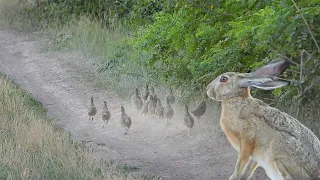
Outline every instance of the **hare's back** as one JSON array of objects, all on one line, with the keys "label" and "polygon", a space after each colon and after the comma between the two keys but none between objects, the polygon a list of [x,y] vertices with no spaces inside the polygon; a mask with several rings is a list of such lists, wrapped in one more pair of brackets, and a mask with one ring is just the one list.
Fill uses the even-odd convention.
[{"label": "hare's back", "polygon": [[289,115],[276,109],[277,108],[268,107],[263,116],[266,123],[272,128],[278,132],[277,143],[274,143],[272,148],[274,152],[273,154],[276,156],[282,157],[284,161],[283,163],[287,162],[289,167],[290,166],[305,167],[300,171],[306,171],[306,173],[310,175],[315,173],[320,167],[320,142],[313,132],[306,127],[297,120]]}]

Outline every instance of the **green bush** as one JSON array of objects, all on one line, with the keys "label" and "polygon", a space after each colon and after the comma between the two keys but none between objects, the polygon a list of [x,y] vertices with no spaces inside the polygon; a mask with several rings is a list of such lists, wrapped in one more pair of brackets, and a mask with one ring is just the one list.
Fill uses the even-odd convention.
[{"label": "green bush", "polygon": [[[234,71],[245,72],[249,67],[254,68],[258,67],[272,59],[281,56],[292,58],[295,62],[300,63],[300,54],[303,49],[318,58],[319,53],[301,17],[303,15],[307,20],[316,39],[319,39],[319,20],[320,8],[312,1],[307,3],[303,1],[299,2],[299,6],[303,7],[300,12],[297,11],[291,1],[250,1],[246,3],[241,3],[235,0],[213,2],[207,1],[202,3],[198,2],[180,1],[184,6],[177,6],[176,11],[172,13],[161,12],[156,14],[154,18],[155,22],[145,27],[140,33],[135,42],[136,47],[153,55],[142,64],[148,67],[151,76],[154,75],[172,83],[179,85],[186,83],[202,87],[206,86],[213,77],[225,71]],[[292,79],[298,76],[291,73]]]},{"label": "green bush", "polygon": [[[81,51],[85,55],[94,58],[95,65],[93,69],[106,87],[112,87],[122,94],[129,93],[126,89],[142,86],[146,81],[159,86],[172,86],[179,91],[179,99],[185,102],[204,92],[208,83],[219,74],[228,71],[246,72],[248,68],[254,69],[276,58],[290,59],[296,65],[289,68],[282,76],[298,83],[290,86],[269,92],[253,91],[255,97],[264,97],[276,106],[281,108],[301,119],[310,126],[319,127],[320,123],[316,120],[320,114],[317,106],[319,102],[320,56],[319,42],[320,36],[320,8],[317,0],[306,1],[302,0],[247,0],[243,1],[235,0],[202,1],[198,0],[176,0],[172,1],[164,0],[122,0],[118,1],[104,0],[54,0],[26,8],[25,11],[30,13],[30,22],[37,26],[52,29],[56,28],[59,33],[55,33],[54,43],[58,49],[70,48]],[[274,99],[281,100],[274,103]],[[305,117],[308,112],[313,113]],[[293,112],[304,112],[297,114]]]},{"label": "green bush", "polygon": [[320,51],[319,47],[320,31],[320,8],[316,0],[295,2],[291,0],[277,1],[262,1],[256,0],[242,1],[232,0],[208,1],[196,1],[180,0],[173,11],[167,12],[159,12],[154,15],[154,22],[143,27],[133,42],[135,47],[146,54],[150,54],[149,58],[139,63],[146,67],[150,79],[159,82],[165,82],[178,87],[187,88],[191,91],[204,91],[208,83],[219,74],[229,71],[246,72],[248,68],[254,69],[265,64],[271,60],[279,57],[289,59],[296,64],[286,71],[282,76],[299,84],[290,86],[270,92],[254,91],[257,97],[280,98],[276,106],[296,116],[316,132],[320,136],[318,119],[320,112],[318,108],[320,84],[318,79],[320,75]]},{"label": "green bush", "polygon": [[31,18],[35,23],[36,21],[35,25],[43,27],[60,27],[67,23],[71,20],[76,19],[78,20],[81,16],[85,16],[99,20],[104,26],[111,28],[119,21],[123,21],[127,22],[132,26],[139,26],[137,25],[148,23],[152,21],[152,17],[154,13],[162,11],[169,10],[175,5],[175,1],[169,1],[163,0],[159,1],[151,0],[121,0],[117,1],[111,0],[49,0],[36,3],[35,5],[25,9],[31,14]]}]

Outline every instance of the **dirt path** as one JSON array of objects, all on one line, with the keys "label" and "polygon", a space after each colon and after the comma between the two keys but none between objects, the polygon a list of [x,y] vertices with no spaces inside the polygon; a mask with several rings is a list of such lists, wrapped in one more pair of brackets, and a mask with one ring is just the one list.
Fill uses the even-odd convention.
[{"label": "dirt path", "polygon": [[[176,113],[172,123],[168,128],[164,122],[152,117],[143,117],[132,111],[129,104],[121,101],[114,95],[105,90],[97,89],[90,83],[77,66],[77,58],[70,54],[64,54],[41,52],[41,45],[38,41],[36,35],[32,36],[19,35],[0,29],[0,71],[10,76],[26,90],[43,103],[48,110],[48,114],[56,119],[58,124],[68,130],[77,139],[89,142],[95,146],[98,154],[121,165],[125,164],[138,168],[138,173],[142,172],[162,175],[164,179],[213,179],[218,180],[227,179],[232,174],[236,158],[236,152],[231,147],[217,124],[218,117],[202,119],[205,126],[195,125],[192,136],[188,136],[188,132],[182,123],[183,113]],[[120,103],[124,104],[128,115],[132,118],[133,123],[128,135],[123,135],[124,130],[120,124]],[[100,112],[103,100],[107,100],[112,116],[109,125],[103,129]],[[95,103],[98,109],[98,114],[94,122],[88,122],[86,113],[90,96],[95,97]],[[263,170],[257,169],[254,179],[266,179]]]}]

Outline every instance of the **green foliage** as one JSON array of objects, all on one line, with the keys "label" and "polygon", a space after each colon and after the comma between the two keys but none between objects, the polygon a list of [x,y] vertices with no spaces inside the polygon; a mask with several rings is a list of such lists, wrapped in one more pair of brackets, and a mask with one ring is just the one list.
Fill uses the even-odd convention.
[{"label": "green foliage", "polygon": [[157,12],[168,10],[172,9],[175,4],[175,1],[169,1],[163,0],[159,1],[149,0],[121,0],[117,1],[111,0],[47,0],[49,1],[39,2],[35,5],[30,7],[26,7],[25,11],[30,13],[31,15],[30,19],[35,22],[35,25],[43,27],[62,26],[67,23],[71,20],[78,19],[83,16],[87,16],[99,20],[105,27],[113,28],[113,25],[119,21],[123,21],[128,22],[132,26],[148,23],[152,20],[152,15]]},{"label": "green foliage", "polygon": [[302,12],[304,16],[310,23],[313,31],[317,36],[319,29],[318,22],[320,10],[315,2],[299,2],[299,6],[303,7],[301,12],[297,12],[290,0],[284,1],[246,1],[246,3],[241,3],[235,0],[213,2],[209,1],[179,1],[173,13],[161,12],[154,15],[155,23],[145,27],[140,33],[135,42],[136,47],[148,52],[152,54],[152,57],[143,63],[148,69],[151,77],[155,76],[160,77],[169,82],[178,86],[187,83],[195,86],[204,87],[215,76],[226,71],[236,71],[245,72],[248,67],[255,68],[281,55],[293,58],[300,57],[300,51],[304,49],[313,54],[317,52],[313,41],[308,33],[301,17]]},{"label": "green foliage", "polygon": [[[248,68],[255,69],[278,57],[290,59],[297,65],[291,67],[281,76],[299,83],[271,92],[253,91],[254,95],[272,98],[280,98],[278,105],[282,110],[289,106],[286,110],[306,122],[314,122],[309,127],[318,127],[316,119],[319,115],[319,111],[316,107],[319,102],[320,97],[317,93],[320,89],[320,83],[316,81],[320,74],[320,51],[318,47],[320,36],[320,8],[317,0],[305,1],[296,1],[297,8],[291,0],[278,1],[258,0],[241,1],[235,0],[207,1],[196,1],[180,0],[173,10],[168,12],[159,12],[154,15],[154,22],[142,28],[134,42],[136,48],[147,54],[151,54],[150,58],[139,63],[147,68],[149,78],[159,82],[165,82],[180,87],[187,88],[192,91],[204,91],[206,86],[213,78],[222,73],[229,71],[246,72]],[[301,112],[308,112],[307,105],[312,112],[308,118],[295,113],[299,108]],[[290,103],[293,99],[295,103]]]},{"label": "green foliage", "polygon": [[[319,53],[302,17],[305,18],[317,42],[320,34],[319,19],[320,9],[317,4],[316,0],[306,2],[301,0],[297,1],[298,11],[291,0],[280,1],[258,0],[250,0],[242,2],[236,0],[202,1],[180,0],[171,1],[163,0],[156,1],[152,0],[143,0],[135,1],[129,0],[115,1],[89,0],[91,1],[74,0],[68,1],[56,0],[44,6],[35,6],[35,11],[39,13],[39,20],[44,20],[50,25],[52,21],[67,25],[85,22],[87,24],[78,24],[72,33],[60,33],[56,36],[55,41],[59,49],[70,46],[75,49],[79,49],[86,54],[96,56],[98,60],[98,73],[107,73],[106,77],[113,77],[117,83],[129,79],[135,79],[135,85],[141,84],[140,78],[162,85],[168,85],[198,93],[204,90],[206,86],[214,77],[223,72],[230,71],[246,72],[248,68],[256,68],[278,57],[288,58],[299,64],[302,50],[309,53],[308,62],[304,64],[303,80],[300,76],[300,65],[293,67],[282,76],[286,78],[305,81],[302,88],[291,87],[281,90],[274,91],[273,95],[277,97],[292,98],[293,94],[300,94],[303,88],[309,87],[319,72],[315,62],[319,59]],[[119,30],[119,20],[124,25],[121,29],[140,27],[135,39],[130,41],[131,34],[124,42],[119,42],[109,45],[111,33],[103,33],[112,29],[114,33]],[[84,15],[90,19],[87,20],[80,19]],[[133,71],[126,67],[138,67]],[[109,64],[113,64],[111,69]]]},{"label": "green foliage", "polygon": [[[132,94],[132,91],[128,92],[128,89],[134,89],[137,87],[141,87],[145,82],[145,73],[144,68],[139,66],[134,59],[144,59],[143,54],[135,53],[135,50],[127,43],[132,36],[132,33],[126,26],[119,23],[112,29],[102,26],[101,20],[94,20],[85,16],[81,16],[78,21],[72,21],[65,25],[64,28],[57,33],[53,33],[52,38],[48,44],[59,50],[63,49],[74,50],[80,53],[80,55],[91,59],[93,63],[90,65],[89,76],[97,76],[93,79],[98,86],[105,87],[118,93],[120,96],[125,97],[128,93]],[[83,57],[78,59],[77,66],[87,72],[88,66],[88,62],[82,61]]]},{"label": "green foliage", "polygon": [[[209,82],[220,73],[231,71],[246,72],[248,68],[255,69],[279,57],[289,59],[296,65],[290,67],[282,76],[298,83],[284,88],[269,92],[253,91],[254,96],[280,99],[278,106],[290,107],[290,112],[296,112],[297,108],[304,109],[310,101],[317,105],[319,87],[320,69],[320,51],[318,46],[320,37],[320,13],[319,0],[271,0],[220,0],[216,1],[208,0],[157,0],[122,0],[118,1],[106,0],[54,0],[50,3],[40,4],[26,8],[26,12],[31,12],[30,22],[38,26],[52,28],[63,25],[63,33],[56,33],[53,43],[58,49],[73,48],[95,59],[96,71],[103,82],[104,86],[116,88],[117,92],[125,93],[125,89],[139,87],[146,82],[150,82],[159,86],[172,86],[181,90],[180,95],[186,99],[197,94],[202,94]],[[315,110],[310,122],[319,114],[319,110]],[[127,35],[123,29],[130,31]],[[290,103],[292,99],[296,103]]]}]

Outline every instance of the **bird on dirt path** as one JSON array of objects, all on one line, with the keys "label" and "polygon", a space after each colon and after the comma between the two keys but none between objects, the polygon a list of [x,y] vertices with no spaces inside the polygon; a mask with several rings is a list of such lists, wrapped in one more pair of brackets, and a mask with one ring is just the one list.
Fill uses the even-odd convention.
[{"label": "bird on dirt path", "polygon": [[150,94],[149,95],[147,100],[148,102],[148,114],[151,115],[155,114],[156,102],[155,98],[157,98],[157,97]]},{"label": "bird on dirt path", "polygon": [[199,118],[205,113],[206,109],[206,99],[203,99],[197,106],[194,110],[190,111],[196,118],[197,116],[197,119],[201,119]]},{"label": "bird on dirt path", "polygon": [[[102,119],[104,122],[104,124],[107,124],[111,116],[111,114],[109,110],[108,111],[107,103],[108,102],[104,101],[104,104],[102,112]],[[103,126],[104,128],[104,125]]]},{"label": "bird on dirt path", "polygon": [[201,116],[205,113],[206,109],[206,104],[207,104],[206,102],[208,98],[208,97],[205,93],[203,100],[198,104],[194,110],[190,111],[195,117],[199,120]]},{"label": "bird on dirt path", "polygon": [[131,119],[125,112],[125,110],[123,106],[121,106],[121,121],[122,127],[123,125],[126,129],[125,133],[123,134],[126,135],[132,123]]},{"label": "bird on dirt path", "polygon": [[150,94],[154,96],[155,95],[154,88],[152,85],[150,88]]},{"label": "bird on dirt path", "polygon": [[169,123],[169,119],[170,121],[173,117],[174,113],[174,111],[169,102],[169,98],[166,98],[166,104],[164,112],[164,115],[167,120],[167,124]]},{"label": "bird on dirt path", "polygon": [[97,110],[94,104],[94,100],[92,96],[91,98],[91,102],[89,107],[88,110],[89,122],[91,117],[92,122],[93,121],[95,114],[96,116]]},{"label": "bird on dirt path", "polygon": [[153,102],[156,106],[158,99],[157,95],[153,95]]},{"label": "bird on dirt path", "polygon": [[139,96],[138,88],[135,89],[135,94],[133,95],[131,100],[134,108],[138,113],[139,109],[140,111],[143,105],[143,102],[140,95]]},{"label": "bird on dirt path", "polygon": [[158,119],[162,119],[164,116],[164,108],[161,104],[161,100],[159,98],[157,101],[157,105],[155,111],[155,113],[158,117]]},{"label": "bird on dirt path", "polygon": [[167,97],[169,99],[169,103],[172,104],[175,102],[175,95],[174,97],[171,87],[169,90],[169,93]]},{"label": "bird on dirt path", "polygon": [[147,113],[148,115],[148,109],[149,101],[146,100],[143,104],[141,111],[141,112],[144,117]]},{"label": "bird on dirt path", "polygon": [[150,93],[149,90],[147,82],[145,88],[141,93],[141,97],[144,103],[146,101]]},{"label": "bird on dirt path", "polygon": [[184,124],[189,128],[189,132],[191,136],[191,130],[194,125],[194,121],[193,117],[189,114],[188,108],[189,109],[187,105],[185,105],[185,111]]}]

